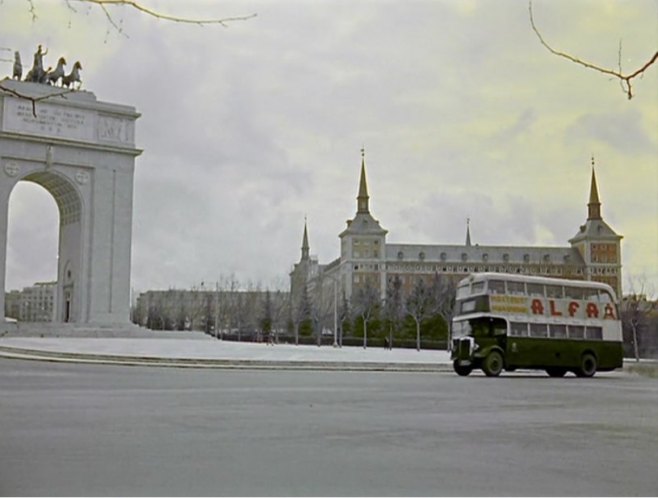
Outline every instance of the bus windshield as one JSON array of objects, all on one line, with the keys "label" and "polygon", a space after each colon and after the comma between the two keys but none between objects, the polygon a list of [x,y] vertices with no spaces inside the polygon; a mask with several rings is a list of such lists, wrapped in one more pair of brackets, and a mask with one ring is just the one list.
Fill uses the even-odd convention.
[{"label": "bus windshield", "polygon": [[453,338],[457,338],[466,336],[479,337],[488,337],[492,335],[505,335],[507,331],[507,324],[505,320],[486,317],[483,318],[481,318],[466,320],[461,320],[453,322],[453,330],[452,332]]}]

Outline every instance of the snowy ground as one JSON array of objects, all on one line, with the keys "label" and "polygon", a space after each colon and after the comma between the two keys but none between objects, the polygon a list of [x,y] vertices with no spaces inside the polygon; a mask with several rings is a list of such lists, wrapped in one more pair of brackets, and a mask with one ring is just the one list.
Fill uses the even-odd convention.
[{"label": "snowy ground", "polygon": [[51,352],[158,358],[221,359],[234,360],[285,361],[350,362],[449,364],[449,355],[446,351],[403,349],[394,349],[351,347],[335,348],[331,346],[298,346],[285,344],[271,345],[264,343],[254,343],[223,341],[216,340],[202,333],[186,333],[185,339],[178,336],[151,338],[118,338],[60,337],[0,337],[0,346]]}]

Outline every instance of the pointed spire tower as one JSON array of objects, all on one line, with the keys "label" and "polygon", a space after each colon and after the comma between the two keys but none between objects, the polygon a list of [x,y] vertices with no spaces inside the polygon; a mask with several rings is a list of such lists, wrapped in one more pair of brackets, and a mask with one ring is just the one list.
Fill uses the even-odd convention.
[{"label": "pointed spire tower", "polygon": [[590,190],[590,194],[588,206],[588,220],[601,220],[601,204],[599,200],[598,189],[596,181],[594,157],[592,155],[592,170]]},{"label": "pointed spire tower", "polygon": [[594,158],[592,156],[591,165],[591,173],[590,190],[588,204],[588,215],[585,224],[581,226],[579,232],[569,240],[571,246],[577,250],[581,257],[584,267],[583,276],[588,280],[605,282],[611,285],[619,298],[621,294],[621,241],[623,237],[619,235],[601,218],[601,206],[595,172]]},{"label": "pointed spire tower", "polygon": [[467,218],[467,226],[466,237],[466,241],[465,243],[466,247],[470,247],[472,245],[471,241],[470,228],[470,218]]},{"label": "pointed spire tower", "polygon": [[369,197],[365,165],[365,150],[361,148],[361,163],[357,203],[357,211],[353,219],[347,220],[347,227],[340,233],[341,247],[340,263],[345,280],[345,292],[348,297],[352,295],[353,285],[360,285],[365,281],[363,272],[368,271],[371,277],[378,275],[380,292],[385,288],[385,273],[380,271],[382,261],[386,259],[386,234],[388,233],[372,215],[369,206]]},{"label": "pointed spire tower", "polygon": [[308,240],[307,220],[305,216],[304,225],[303,238],[302,242],[301,253],[301,260],[306,261],[310,259],[310,248]]},{"label": "pointed spire tower", "polygon": [[355,217],[351,220],[347,220],[347,228],[340,235],[341,239],[344,235],[351,234],[365,234],[383,236],[388,232],[380,226],[379,221],[374,218],[371,213],[369,207],[369,198],[365,165],[365,151],[363,147],[361,150],[361,163],[359,185],[357,200],[357,211]]},{"label": "pointed spire tower", "polygon": [[369,199],[365,169],[365,151],[362,147],[361,152],[362,157],[359,190],[357,198],[357,213],[369,214]]},{"label": "pointed spire tower", "polygon": [[313,275],[317,273],[318,262],[316,258],[310,256],[310,248],[308,236],[307,220],[305,216],[304,221],[304,227],[302,240],[301,255],[300,261],[294,264],[292,271],[290,273],[290,296],[294,307],[298,307],[303,295],[306,293],[306,286]]}]

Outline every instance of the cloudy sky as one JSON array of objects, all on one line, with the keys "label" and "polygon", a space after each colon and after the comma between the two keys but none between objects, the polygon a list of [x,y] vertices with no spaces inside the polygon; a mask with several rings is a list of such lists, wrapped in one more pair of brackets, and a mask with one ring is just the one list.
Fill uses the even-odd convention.
[{"label": "cloudy sky", "polygon": [[[474,244],[565,246],[586,218],[592,154],[595,162],[604,219],[621,235],[625,286],[630,275],[658,283],[658,63],[634,82],[634,98],[628,101],[617,81],[549,54],[532,32],[525,0],[239,1],[143,1],[147,5],[179,16],[213,18],[258,14],[255,18],[222,26],[197,27],[159,21],[124,8],[109,11],[126,36],[113,29],[102,10],[72,1],[75,13],[62,1],[33,0],[37,16],[33,21],[26,0],[0,1],[0,47],[18,49],[28,62],[39,42],[50,49],[44,64],[53,65],[59,55],[82,62],[83,87],[105,101],[134,105],[142,115],[137,124],[137,146],[144,150],[135,166],[132,285],[135,291],[210,284],[231,274],[244,283],[286,288],[292,263],[298,261],[305,216],[308,220],[311,252],[327,263],[339,255],[339,233],[355,212],[361,148],[365,147],[371,211],[387,230],[390,243],[464,243],[466,217],[470,217]],[[534,0],[535,21],[547,41],[556,48],[609,68],[618,67],[620,38],[623,71],[636,70],[658,49],[658,3],[654,0]],[[6,288],[16,288],[56,278],[57,214],[53,198],[40,187],[23,181],[11,195]],[[1,62],[0,75],[10,75],[11,63]]]}]

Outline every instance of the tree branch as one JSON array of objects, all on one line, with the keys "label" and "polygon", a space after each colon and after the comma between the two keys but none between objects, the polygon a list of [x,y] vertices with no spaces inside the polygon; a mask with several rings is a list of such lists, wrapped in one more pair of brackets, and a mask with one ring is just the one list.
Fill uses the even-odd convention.
[{"label": "tree branch", "polygon": [[602,67],[583,60],[567,53],[556,50],[546,42],[536,26],[534,20],[532,6],[532,1],[529,1],[529,14],[531,26],[538,38],[541,44],[551,53],[555,55],[566,59],[572,62],[585,67],[614,77],[619,79],[623,90],[626,94],[629,100],[633,97],[631,80],[636,77],[644,73],[658,58],[658,51],[641,67],[632,73],[625,75],[621,72],[621,41],[619,51],[619,69],[618,71]]},{"label": "tree branch", "polygon": [[63,89],[58,90],[48,94],[36,97],[21,93],[15,90],[4,85],[4,80],[0,82],[0,90],[10,94],[21,99],[27,100],[31,102],[32,106],[32,113],[35,118],[37,117],[36,108],[36,103],[40,101],[45,100],[52,97],[63,96],[76,90],[71,88]]},{"label": "tree branch", "polygon": [[256,17],[255,13],[250,15],[224,18],[216,18],[202,19],[188,18],[167,14],[147,8],[137,1],[133,0],[67,0],[97,5],[102,9],[110,22],[117,30],[121,32],[121,30],[111,16],[106,7],[110,6],[129,7],[157,19],[174,22],[202,26],[216,24],[227,28],[229,23],[237,21],[244,21]]}]

